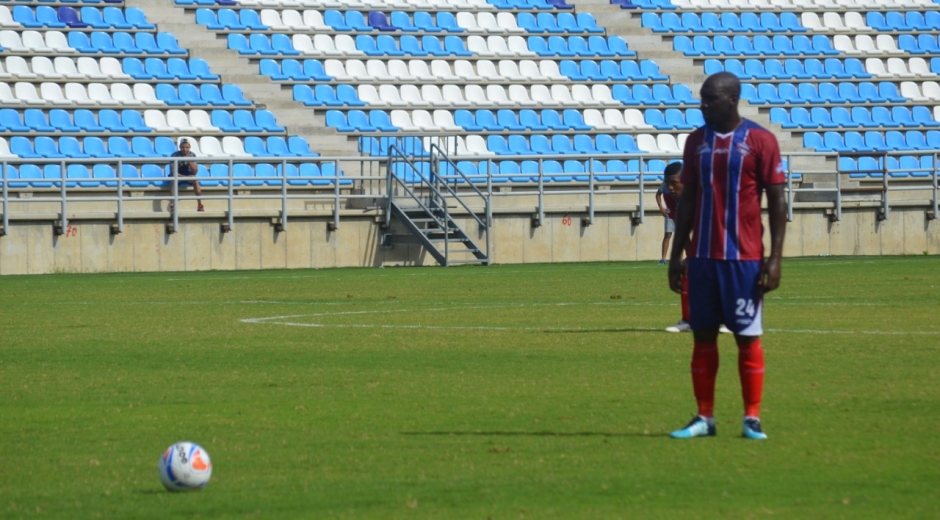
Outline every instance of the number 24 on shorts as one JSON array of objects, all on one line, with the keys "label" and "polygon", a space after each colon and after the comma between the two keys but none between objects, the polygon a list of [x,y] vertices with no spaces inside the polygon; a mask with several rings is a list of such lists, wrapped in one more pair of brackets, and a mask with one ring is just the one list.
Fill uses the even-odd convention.
[{"label": "number 24 on shorts", "polygon": [[736,302],[736,307],[735,314],[738,316],[746,316],[752,317],[755,315],[756,309],[753,299],[747,299],[739,298]]}]

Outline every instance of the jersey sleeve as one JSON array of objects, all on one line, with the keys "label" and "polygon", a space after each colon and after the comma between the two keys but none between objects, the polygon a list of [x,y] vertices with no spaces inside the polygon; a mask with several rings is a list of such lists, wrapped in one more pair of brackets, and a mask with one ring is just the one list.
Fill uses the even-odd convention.
[{"label": "jersey sleeve", "polygon": [[761,142],[758,169],[758,176],[762,185],[767,186],[785,183],[786,177],[777,140],[771,132],[765,130],[761,135]]}]

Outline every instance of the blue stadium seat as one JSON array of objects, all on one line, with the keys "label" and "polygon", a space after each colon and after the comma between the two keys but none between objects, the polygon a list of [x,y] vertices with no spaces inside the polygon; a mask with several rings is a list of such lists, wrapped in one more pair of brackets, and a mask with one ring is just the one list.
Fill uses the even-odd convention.
[{"label": "blue stadium seat", "polygon": [[940,123],[935,120],[929,108],[924,106],[915,106],[911,108],[913,121],[921,126],[933,128],[940,126]]},{"label": "blue stadium seat", "polygon": [[130,109],[125,109],[121,111],[121,123],[132,132],[141,133],[148,133],[154,130],[145,124],[139,111]]},{"label": "blue stadium seat", "polygon": [[[178,43],[175,37],[171,34],[163,32],[157,32],[156,39],[157,46],[165,52],[171,54],[177,54],[182,55],[187,53],[187,51],[179,47]],[[147,33],[137,33],[140,34],[149,34]]]},{"label": "blue stadium seat", "polygon": [[579,131],[588,131],[593,128],[585,124],[580,111],[573,109],[565,109],[562,114],[562,121],[568,128]]},{"label": "blue stadium seat", "polygon": [[153,34],[148,32],[136,32],[134,35],[134,45],[141,50],[137,52],[144,52],[150,54],[164,54],[167,52],[159,46]]},{"label": "blue stadium seat", "polygon": [[535,134],[530,137],[530,146],[534,154],[543,155],[550,155],[555,153],[552,148],[552,145],[549,140],[547,135],[543,134]]},{"label": "blue stadium seat", "polygon": [[210,114],[210,120],[212,125],[220,129],[225,132],[239,132],[242,130],[233,123],[231,113],[225,110],[212,110]]},{"label": "blue stadium seat", "polygon": [[529,143],[525,136],[518,134],[512,134],[508,136],[507,145],[509,153],[519,155],[530,155],[534,154],[533,150],[529,147]]},{"label": "blue stadium seat", "polygon": [[429,35],[423,35],[421,41],[421,47],[427,54],[435,56],[449,56],[451,53],[443,48],[440,39],[435,36]]},{"label": "blue stadium seat", "polygon": [[444,32],[453,33],[460,33],[464,32],[464,28],[458,25],[453,14],[446,11],[437,11],[437,26],[441,28]]},{"label": "blue stadium seat", "polygon": [[834,123],[838,124],[840,128],[853,128],[858,126],[853,120],[847,107],[833,107],[831,113],[831,118]]},{"label": "blue stadium seat", "polygon": [[614,137],[608,134],[597,134],[595,137],[595,145],[598,152],[605,154],[612,154],[619,153]]},{"label": "blue stadium seat", "polygon": [[369,110],[369,123],[380,131],[387,132],[394,132],[399,130],[399,128],[393,125],[390,121],[388,113],[383,110]]},{"label": "blue stadium seat", "polygon": [[350,27],[352,30],[357,32],[362,31],[368,32],[372,30],[372,28],[366,21],[362,13],[357,10],[347,10],[345,13],[345,17],[346,25]]},{"label": "blue stadium seat", "polygon": [[441,27],[437,26],[429,13],[425,11],[417,11],[413,13],[414,19],[414,24],[416,27],[424,32],[436,33],[442,31]]},{"label": "blue stadium seat", "polygon": [[99,123],[108,131],[114,133],[123,133],[130,132],[130,128],[123,123],[119,113],[111,109],[104,109],[99,112],[98,117]]},{"label": "blue stadium seat", "polygon": [[[810,111],[810,118],[813,124],[813,127],[827,129],[836,129],[840,127],[840,125],[832,120],[831,115],[828,109],[821,107],[812,107]],[[805,111],[805,109],[798,108],[794,108],[794,111],[800,109]]]},{"label": "blue stadium seat", "polygon": [[[25,115],[26,124],[24,124],[19,111],[14,109],[6,108],[0,110],[0,129],[11,132],[18,132],[22,133],[32,131],[49,131],[47,130],[36,130],[35,124],[41,122],[43,127],[49,126],[45,122],[45,118],[40,110],[36,109],[30,109],[26,110]],[[35,111],[42,118],[42,122],[35,117],[30,117],[30,113],[34,115]]]},{"label": "blue stadium seat", "polygon": [[346,112],[331,109],[326,111],[325,116],[325,122],[327,126],[335,128],[340,132],[352,132],[357,130],[357,128],[347,122]]},{"label": "blue stadium seat", "polygon": [[388,35],[379,35],[376,40],[377,48],[378,51],[387,56],[404,56],[407,54],[398,48],[397,44],[395,39]]},{"label": "blue stadium seat", "polygon": [[482,131],[484,128],[476,123],[473,113],[468,110],[462,109],[457,109],[454,114],[454,118],[455,124],[462,127],[469,132],[475,132]]},{"label": "blue stadium seat", "polygon": [[258,157],[271,157],[274,155],[267,151],[266,146],[263,140],[256,136],[247,136],[244,141],[244,150],[253,156]]},{"label": "blue stadium seat", "polygon": [[390,14],[390,24],[395,27],[404,32],[416,32],[420,29],[413,24],[409,15],[402,11],[392,11]]},{"label": "blue stadium seat", "polygon": [[[256,124],[253,116],[251,112],[243,109],[233,111],[232,116],[232,123],[238,132],[248,132],[255,133],[265,131],[262,127]],[[221,111],[215,110],[213,113]]]},{"label": "blue stadium seat", "polygon": [[538,26],[546,32],[554,34],[562,34],[566,32],[564,28],[559,27],[557,20],[553,14],[549,13],[537,13],[536,18]]},{"label": "blue stadium seat", "polygon": [[331,81],[332,77],[326,74],[322,63],[320,60],[312,59],[305,59],[303,62],[303,74],[314,81]]},{"label": "blue stadium seat", "polygon": [[581,60],[580,66],[581,74],[591,81],[607,81],[608,77],[602,73],[597,62],[593,60]]},{"label": "blue stadium seat", "polygon": [[369,25],[376,30],[385,31],[395,31],[398,29],[390,24],[384,13],[377,11],[369,11],[367,19]]},{"label": "blue stadium seat", "polygon": [[506,109],[500,109],[497,113],[497,121],[501,127],[509,131],[524,131],[528,129],[525,126],[520,124],[514,111]]},{"label": "blue stadium seat", "polygon": [[240,23],[252,31],[265,31],[270,29],[260,21],[258,12],[253,9],[241,9],[238,11]]},{"label": "blue stadium seat", "polygon": [[13,6],[12,13],[13,20],[27,28],[38,28],[43,27],[44,24],[36,19],[36,14],[31,7],[19,5],[20,6]]}]

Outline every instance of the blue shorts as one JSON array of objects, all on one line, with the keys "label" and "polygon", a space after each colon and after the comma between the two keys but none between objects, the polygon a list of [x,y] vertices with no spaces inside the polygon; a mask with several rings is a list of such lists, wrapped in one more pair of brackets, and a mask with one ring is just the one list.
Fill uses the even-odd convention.
[{"label": "blue shorts", "polygon": [[758,336],[762,334],[762,312],[761,261],[714,260],[703,258],[690,258],[687,263],[688,267],[690,322],[692,330],[718,329],[721,324],[725,324],[732,332],[747,336]]}]

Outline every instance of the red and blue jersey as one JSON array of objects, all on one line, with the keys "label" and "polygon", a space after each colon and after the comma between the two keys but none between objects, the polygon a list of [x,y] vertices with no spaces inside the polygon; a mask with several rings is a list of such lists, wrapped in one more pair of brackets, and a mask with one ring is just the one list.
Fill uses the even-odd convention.
[{"label": "red and blue jersey", "polygon": [[762,193],[767,186],[784,183],[786,179],[777,141],[773,134],[750,120],[744,119],[734,131],[727,134],[717,134],[708,124],[690,134],[684,149],[684,163],[681,179],[684,185],[695,185],[697,189],[690,257],[724,260],[763,260],[761,208]]}]

